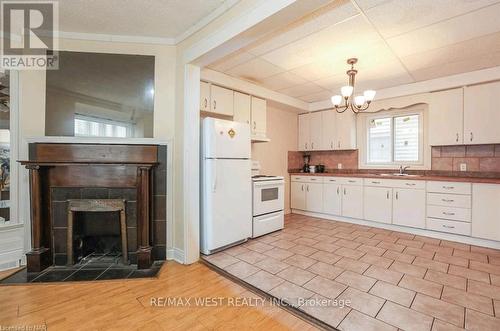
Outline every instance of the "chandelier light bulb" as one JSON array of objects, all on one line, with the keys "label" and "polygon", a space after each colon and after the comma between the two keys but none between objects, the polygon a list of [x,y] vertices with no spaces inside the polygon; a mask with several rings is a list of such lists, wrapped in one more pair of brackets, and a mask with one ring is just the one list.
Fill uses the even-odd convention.
[{"label": "chandelier light bulb", "polygon": [[363,95],[359,95],[354,98],[354,102],[357,107],[360,107],[364,105],[365,101],[365,97]]},{"label": "chandelier light bulb", "polygon": [[353,86],[352,86],[346,85],[348,86],[343,86],[341,89],[341,93],[344,98],[347,98],[351,96],[353,92]]},{"label": "chandelier light bulb", "polygon": [[342,96],[340,95],[335,95],[331,97],[331,101],[334,106],[339,106],[341,104],[342,100]]},{"label": "chandelier light bulb", "polygon": [[376,94],[376,91],[372,90],[367,90],[365,91],[364,92],[364,97],[366,101],[371,102],[374,98]]}]

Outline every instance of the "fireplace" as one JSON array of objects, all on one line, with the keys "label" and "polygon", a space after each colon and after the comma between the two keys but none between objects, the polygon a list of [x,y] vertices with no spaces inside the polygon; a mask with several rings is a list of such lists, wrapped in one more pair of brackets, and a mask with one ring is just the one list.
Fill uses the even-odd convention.
[{"label": "fireplace", "polygon": [[145,145],[34,143],[30,145],[30,160],[20,162],[30,170],[30,188],[32,228],[32,250],[27,253],[28,271],[38,272],[52,265],[64,265],[76,263],[87,253],[92,250],[97,254],[113,254],[120,255],[121,262],[136,265],[138,269],[149,268],[154,260],[164,260],[166,253],[166,146]]}]

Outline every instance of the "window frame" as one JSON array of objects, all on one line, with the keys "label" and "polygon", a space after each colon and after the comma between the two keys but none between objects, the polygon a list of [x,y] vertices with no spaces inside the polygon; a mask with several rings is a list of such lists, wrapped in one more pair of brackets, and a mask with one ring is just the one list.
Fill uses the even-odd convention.
[{"label": "window frame", "polygon": [[[383,167],[388,168],[396,168],[401,165],[405,166],[409,166],[417,168],[425,168],[425,134],[424,136],[425,131],[424,127],[425,123],[425,117],[424,110],[420,108],[414,109],[367,114],[364,120],[364,147],[365,151],[363,157],[363,163],[360,167],[375,168]],[[394,148],[395,118],[407,116],[411,116],[413,115],[418,115],[419,120],[418,137],[419,135],[418,157],[418,161],[394,161]],[[369,162],[369,135],[370,121],[383,118],[391,118],[391,162]]]}]

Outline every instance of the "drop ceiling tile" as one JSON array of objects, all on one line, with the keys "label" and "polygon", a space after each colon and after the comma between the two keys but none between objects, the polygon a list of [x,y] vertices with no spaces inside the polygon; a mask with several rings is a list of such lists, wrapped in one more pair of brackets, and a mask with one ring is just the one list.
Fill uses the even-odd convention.
[{"label": "drop ceiling tile", "polygon": [[261,85],[268,88],[272,90],[279,90],[306,83],[306,80],[301,77],[289,72],[284,72],[261,80]]},{"label": "drop ceiling tile", "polygon": [[229,55],[208,66],[210,68],[217,71],[224,72],[238,65],[242,64],[251,60],[255,58],[255,56],[247,52],[241,52],[234,53]]},{"label": "drop ceiling tile", "polygon": [[498,18],[500,11],[500,3],[495,5],[482,9],[448,20],[395,37],[387,39],[388,43],[398,56],[402,57],[457,43],[500,31],[500,20]]},{"label": "drop ceiling tile", "polygon": [[234,67],[226,72],[230,75],[254,82],[258,82],[262,80],[267,77],[275,75],[284,71],[283,69],[260,58],[256,58],[240,65]]},{"label": "drop ceiling tile", "polygon": [[298,98],[306,102],[314,102],[326,100],[329,100],[333,94],[331,92],[327,91],[323,91],[321,92],[305,95]]},{"label": "drop ceiling tile", "polygon": [[320,79],[321,80],[314,81],[316,84],[326,89],[334,92],[337,93],[336,90],[340,87],[348,84],[348,78],[347,74],[343,73]]},{"label": "drop ceiling tile", "polygon": [[355,0],[355,1],[359,6],[361,9],[366,10],[374,7],[379,6],[385,3],[390,2],[392,1],[390,0]]},{"label": "drop ceiling tile", "polygon": [[278,91],[281,93],[288,95],[292,97],[300,97],[306,95],[322,92],[326,91],[325,90],[319,86],[313,83],[309,82],[307,82],[307,83],[280,90]]},{"label": "drop ceiling tile", "polygon": [[362,52],[364,48],[374,43],[380,42],[381,38],[361,16],[357,16],[347,21],[325,29],[292,43],[275,50],[262,56],[266,60],[283,68],[289,70],[326,58],[341,58],[346,56],[343,54],[354,54]]},{"label": "drop ceiling tile", "polygon": [[385,1],[385,2],[365,11],[365,13],[373,24],[374,24],[384,37],[390,37],[395,36],[457,16],[461,15],[498,2],[498,0],[438,0],[420,0],[416,1],[402,0]]},{"label": "drop ceiling tile", "polygon": [[272,34],[272,35],[259,42],[255,46],[251,46],[248,51],[253,54],[259,56],[298,40],[326,28],[339,23],[349,18],[360,14],[349,1],[336,1],[326,8],[317,13],[313,14],[314,16],[307,17],[293,24],[285,29]]}]

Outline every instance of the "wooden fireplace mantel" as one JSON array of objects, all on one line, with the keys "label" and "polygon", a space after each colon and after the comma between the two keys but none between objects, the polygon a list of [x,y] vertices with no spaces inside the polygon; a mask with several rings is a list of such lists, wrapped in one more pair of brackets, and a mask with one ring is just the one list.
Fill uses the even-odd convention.
[{"label": "wooden fireplace mantel", "polygon": [[29,272],[38,272],[53,264],[53,245],[51,231],[51,196],[50,192],[52,187],[102,187],[137,188],[137,263],[139,269],[149,268],[153,262],[151,236],[151,221],[152,181],[151,171],[158,163],[158,153],[156,145],[57,144],[50,143],[32,143],[30,147],[30,160],[18,161],[30,171],[30,189],[32,230],[32,250],[27,253],[27,267]]}]

